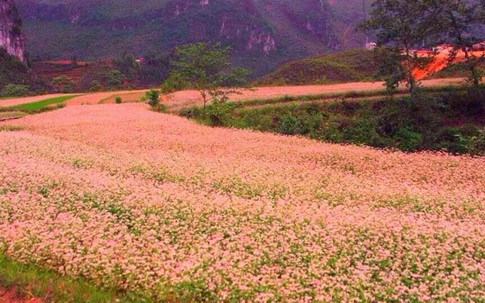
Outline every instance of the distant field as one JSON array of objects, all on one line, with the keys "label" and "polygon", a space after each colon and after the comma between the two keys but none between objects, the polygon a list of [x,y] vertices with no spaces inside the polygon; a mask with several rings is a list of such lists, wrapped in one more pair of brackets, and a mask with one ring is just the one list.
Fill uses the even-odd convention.
[{"label": "distant field", "polygon": [[[350,83],[333,84],[321,85],[282,86],[256,87],[250,91],[245,91],[240,95],[234,95],[230,97],[231,101],[239,101],[259,99],[270,99],[288,96],[301,96],[320,95],[337,96],[355,92],[359,93],[380,92],[385,95],[385,88],[383,82],[354,82]],[[202,104],[201,98],[198,91],[189,90],[172,93],[165,96],[163,102],[167,105],[170,110],[175,111],[185,107]],[[435,79],[423,81],[423,86],[428,87],[444,87],[452,85],[460,85],[464,84],[464,80],[459,78],[447,78],[445,79]]]}]

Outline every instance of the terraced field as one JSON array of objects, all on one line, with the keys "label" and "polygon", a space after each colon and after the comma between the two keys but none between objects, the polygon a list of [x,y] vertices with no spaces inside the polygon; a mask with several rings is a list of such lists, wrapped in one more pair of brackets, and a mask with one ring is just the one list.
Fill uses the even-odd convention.
[{"label": "terraced field", "polygon": [[357,301],[430,302],[483,301],[485,294],[485,163],[482,158],[457,157],[438,153],[411,154],[321,143],[306,139],[239,130],[205,127],[175,116],[152,112],[143,104],[73,106],[0,124],[15,123],[20,131],[0,131],[0,253],[12,259],[48,268],[67,276],[82,277],[95,285],[148,294],[152,301],[246,301],[328,302]]},{"label": "terraced field", "polygon": [[[235,95],[231,96],[231,101],[240,101],[258,99],[268,99],[286,96],[323,95],[334,96],[351,92],[371,92],[376,91],[383,95],[384,86],[382,82],[358,82],[354,83],[323,85],[291,86],[258,87],[249,91],[245,91],[240,95]],[[120,91],[89,93],[81,95],[71,99],[67,102],[67,106],[78,105],[89,105],[104,103],[114,103],[114,96],[120,96],[126,102],[130,103],[135,102],[139,102],[144,94],[144,90],[136,91]],[[194,105],[201,105],[202,101],[199,92],[194,90],[186,90],[169,94],[162,96],[161,100],[171,111],[176,111],[182,108]],[[6,107],[35,102],[51,98],[62,96],[62,94],[52,94],[54,95],[37,96],[22,98],[0,99],[0,107]],[[457,78],[446,78],[422,81],[424,87],[441,87],[453,85],[459,85],[463,83],[463,79]]]}]

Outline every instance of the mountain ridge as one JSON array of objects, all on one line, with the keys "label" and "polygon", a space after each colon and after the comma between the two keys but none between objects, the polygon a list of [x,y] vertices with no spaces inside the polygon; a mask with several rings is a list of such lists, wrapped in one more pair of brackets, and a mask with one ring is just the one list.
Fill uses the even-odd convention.
[{"label": "mountain ridge", "polygon": [[[19,8],[23,15],[29,51],[35,59],[81,58],[86,59],[95,59],[115,56],[127,52],[142,56],[149,51],[168,52],[176,45],[198,41],[213,42],[220,42],[233,48],[233,61],[254,70],[258,76],[267,72],[283,62],[307,56],[320,54],[346,46],[356,46],[363,41],[342,41],[337,33],[341,23],[350,21],[335,16],[341,13],[342,5],[333,1],[317,0],[302,0],[297,3],[290,0],[149,0],[133,5],[132,1],[124,0],[83,0],[79,1],[65,0],[27,0],[18,2]],[[346,3],[361,3],[356,0],[347,0]]]}]

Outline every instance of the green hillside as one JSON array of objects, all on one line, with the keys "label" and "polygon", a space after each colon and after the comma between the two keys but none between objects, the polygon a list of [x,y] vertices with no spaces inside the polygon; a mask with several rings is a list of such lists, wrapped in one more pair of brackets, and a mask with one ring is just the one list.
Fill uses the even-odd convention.
[{"label": "green hillside", "polygon": [[258,83],[262,85],[287,85],[320,84],[359,81],[371,81],[375,72],[374,56],[372,52],[362,49],[354,49],[346,51],[337,52],[326,55],[308,58],[287,63],[278,68],[277,70],[263,77]]},{"label": "green hillside", "polygon": [[[470,71],[467,65],[463,62],[461,62],[457,63],[451,64],[442,70],[430,76],[432,78],[451,78],[455,77],[466,78],[470,76]],[[481,74],[485,74],[485,58],[482,58],[479,64],[479,69],[481,70]]]},{"label": "green hillside", "polygon": [[128,52],[141,56],[154,52],[161,53],[169,53],[176,45],[198,41],[211,42],[221,42],[232,47],[234,62],[252,70],[255,75],[263,75],[283,62],[296,59],[325,53],[342,47],[341,41],[345,40],[345,47],[360,45],[363,40],[354,34],[350,40],[348,35],[339,29],[346,23],[346,28],[353,28],[362,15],[358,0],[346,0],[345,4],[319,0],[211,0],[206,2],[198,0],[156,0],[138,1],[118,0],[26,0],[19,1],[18,5],[23,17],[28,50],[34,60],[67,59],[74,57],[85,60],[113,57]]},{"label": "green hillside", "polygon": [[31,77],[29,73],[29,69],[23,64],[17,58],[13,56],[8,54],[3,48],[0,48],[0,90],[8,84],[16,84],[29,85],[31,81]]}]

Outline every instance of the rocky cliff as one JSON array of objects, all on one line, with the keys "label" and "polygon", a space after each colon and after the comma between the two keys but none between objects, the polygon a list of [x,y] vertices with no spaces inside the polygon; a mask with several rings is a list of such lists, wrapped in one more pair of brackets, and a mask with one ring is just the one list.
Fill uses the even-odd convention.
[{"label": "rocky cliff", "polygon": [[25,33],[29,41],[29,51],[35,59],[69,58],[73,57],[89,59],[103,58],[129,52],[140,56],[148,52],[169,52],[176,45],[198,41],[219,42],[232,47],[234,60],[250,68],[257,74],[262,74],[284,61],[305,56],[322,53],[340,47],[340,42],[334,34],[330,1],[322,0],[158,0],[143,1],[121,0],[23,0],[18,2],[25,24]]},{"label": "rocky cliff", "polygon": [[0,0],[0,47],[5,49],[7,53],[16,57],[22,61],[26,60],[25,59],[25,54],[24,37],[22,33],[22,24],[20,16],[16,6],[13,0]]}]

